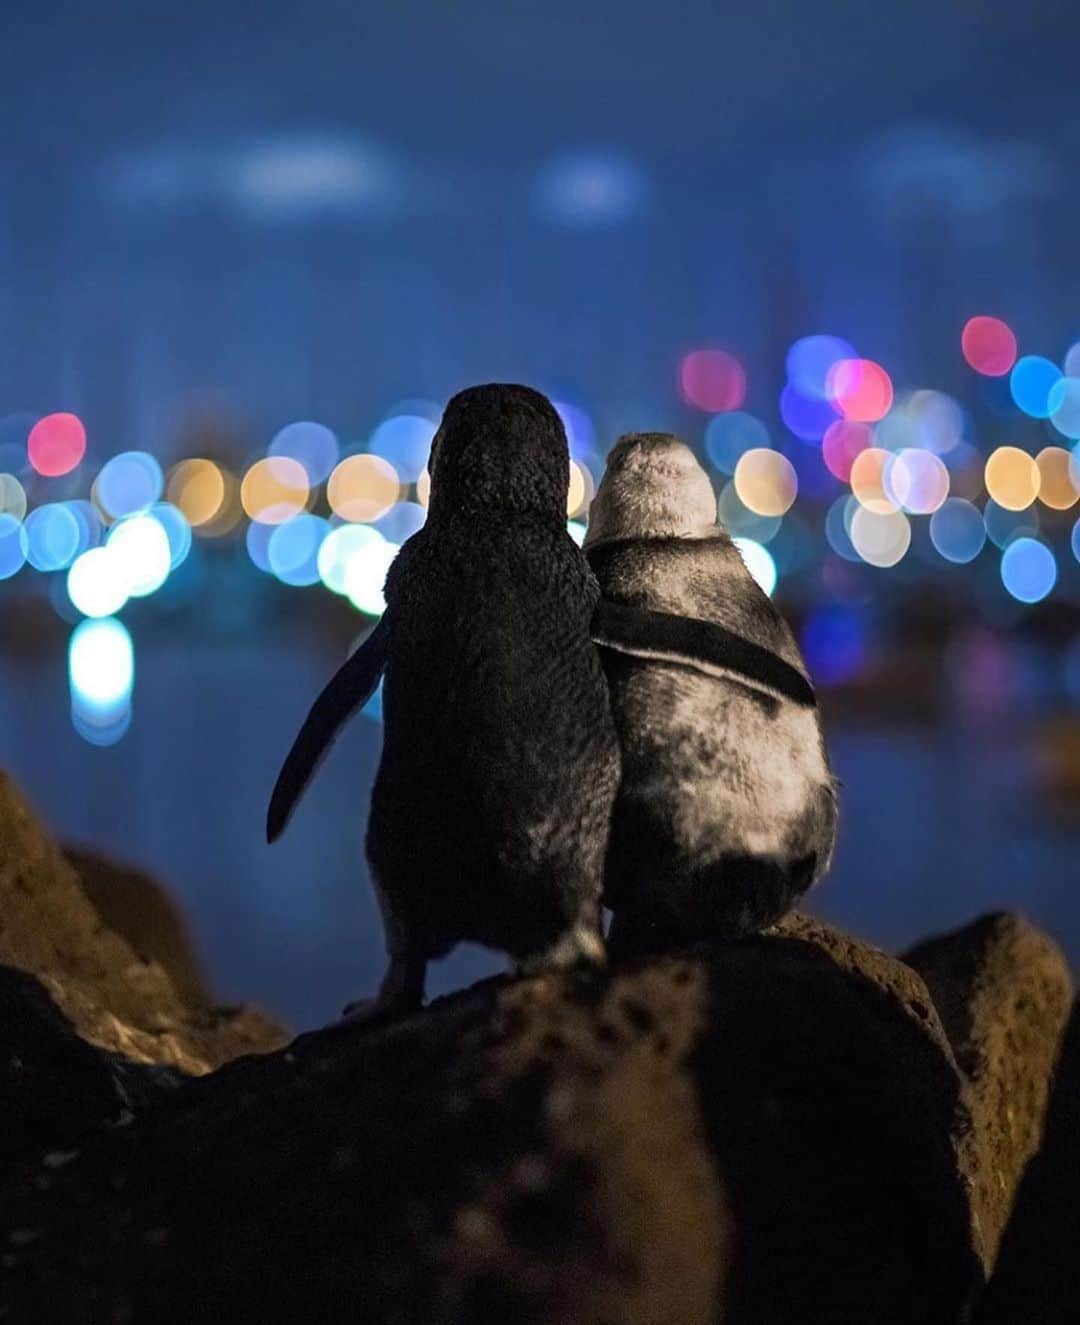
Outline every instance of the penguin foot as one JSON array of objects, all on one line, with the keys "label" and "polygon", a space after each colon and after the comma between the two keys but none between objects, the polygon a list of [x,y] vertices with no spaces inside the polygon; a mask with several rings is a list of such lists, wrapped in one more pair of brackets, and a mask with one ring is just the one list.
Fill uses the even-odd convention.
[{"label": "penguin foot", "polygon": [[345,1005],[339,1020],[350,1023],[364,1023],[413,1011],[419,1009],[420,1003],[414,1003],[410,1000],[384,999],[381,995],[373,998],[355,1000]]}]

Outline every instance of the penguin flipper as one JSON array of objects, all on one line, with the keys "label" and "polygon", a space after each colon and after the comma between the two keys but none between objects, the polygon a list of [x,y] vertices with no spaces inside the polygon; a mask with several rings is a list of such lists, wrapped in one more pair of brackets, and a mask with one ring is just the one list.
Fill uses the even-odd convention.
[{"label": "penguin flipper", "polygon": [[594,612],[591,631],[593,640],[597,645],[639,657],[686,666],[709,675],[736,676],[776,696],[788,699],[803,707],[816,707],[817,701],[812,685],[800,671],[771,651],[712,622],[633,606],[602,599]]},{"label": "penguin flipper", "polygon": [[270,799],[266,827],[267,842],[272,843],[281,835],[307,785],[347,719],[366,702],[375,691],[386,667],[389,633],[388,614],[384,614],[372,632],[339,669],[317,698],[292,745],[279,774]]}]

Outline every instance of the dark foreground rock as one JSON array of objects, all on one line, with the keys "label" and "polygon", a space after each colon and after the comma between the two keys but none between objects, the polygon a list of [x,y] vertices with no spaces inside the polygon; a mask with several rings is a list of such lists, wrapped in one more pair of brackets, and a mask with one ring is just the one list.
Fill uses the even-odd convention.
[{"label": "dark foreground rock", "polygon": [[975,1306],[1021,1171],[1040,1143],[1047,1080],[1065,1019],[1070,984],[1055,947],[1015,917],[989,918],[911,954],[923,971],[804,917],[754,940],[629,963],[599,975],[549,974],[487,982],[396,1023],[332,1027],[194,1078],[179,1068],[169,1040],[156,1061],[141,1037],[139,1062],[73,1026],[61,978],[0,971],[0,1034],[8,1068],[0,1076],[0,1126],[18,1122],[0,1197],[0,1320],[40,1322],[322,1322],[635,1325],[958,1322]]}]

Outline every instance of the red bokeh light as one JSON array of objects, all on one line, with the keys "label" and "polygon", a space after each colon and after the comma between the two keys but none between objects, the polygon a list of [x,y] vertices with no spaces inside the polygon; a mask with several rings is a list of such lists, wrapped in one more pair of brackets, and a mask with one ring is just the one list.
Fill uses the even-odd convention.
[{"label": "red bokeh light", "polygon": [[702,349],[687,354],[681,362],[679,377],[682,396],[686,402],[708,413],[720,413],[738,409],[743,405],[746,394],[746,376],[744,368],[737,358],[725,351],[716,349]]},{"label": "red bokeh light", "polygon": [[76,415],[69,413],[56,413],[45,416],[37,422],[31,430],[27,441],[27,451],[30,464],[40,475],[47,477],[57,477],[68,473],[80,463],[86,451],[86,433],[84,425]]},{"label": "red bokeh light", "polygon": [[848,420],[869,423],[878,421],[888,413],[893,401],[893,387],[891,379],[885,369],[875,362],[867,359],[847,359],[837,362],[829,371],[826,384],[827,394],[836,408]]},{"label": "red bokeh light", "polygon": [[872,433],[868,424],[842,418],[829,426],[822,441],[822,455],[827,468],[841,481],[848,482],[853,464],[857,456],[871,445]]},{"label": "red bokeh light", "polygon": [[986,316],[974,316],[965,324],[961,338],[961,347],[965,360],[976,371],[985,376],[999,377],[1009,373],[1017,358],[1017,341],[1014,333],[1006,323],[997,318]]}]

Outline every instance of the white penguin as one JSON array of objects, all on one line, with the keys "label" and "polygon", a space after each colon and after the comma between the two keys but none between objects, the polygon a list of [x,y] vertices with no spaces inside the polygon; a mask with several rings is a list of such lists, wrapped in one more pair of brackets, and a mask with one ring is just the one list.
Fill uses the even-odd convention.
[{"label": "white penguin", "polygon": [[605,901],[614,913],[611,940],[629,947],[746,935],[779,920],[826,870],[831,860],[837,827],[836,785],[830,771],[814,694],[792,633],[768,597],[752,578],[736,546],[717,522],[717,504],[710,480],[687,446],[671,435],[647,433],[623,436],[608,455],[606,471],[591,507],[585,548],[605,600],[592,628],[603,654],[624,758],[605,870]]}]

